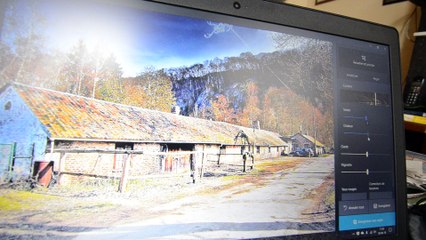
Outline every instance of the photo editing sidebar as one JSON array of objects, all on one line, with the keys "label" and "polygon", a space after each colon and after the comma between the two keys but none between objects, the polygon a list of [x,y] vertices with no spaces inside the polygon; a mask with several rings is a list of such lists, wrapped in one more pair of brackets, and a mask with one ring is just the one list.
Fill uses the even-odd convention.
[{"label": "photo editing sidebar", "polygon": [[389,67],[388,47],[374,44],[364,43],[359,48],[347,47],[339,44],[336,49],[336,74],[337,80],[336,91],[338,91],[336,99],[336,143],[335,147],[336,169],[336,204],[337,224],[339,235],[343,237],[361,237],[394,234],[396,221],[395,209],[393,133],[392,128],[391,91]]}]

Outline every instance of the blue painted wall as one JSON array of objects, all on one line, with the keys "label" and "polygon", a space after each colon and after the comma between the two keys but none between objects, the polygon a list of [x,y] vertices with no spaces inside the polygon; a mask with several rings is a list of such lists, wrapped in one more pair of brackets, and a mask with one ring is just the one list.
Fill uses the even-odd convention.
[{"label": "blue painted wall", "polygon": [[[14,180],[24,179],[30,177],[31,171],[31,165],[32,161],[42,161],[45,159],[45,155],[48,133],[47,129],[45,128],[34,114],[12,87],[9,87],[0,94],[0,144],[10,144],[16,142],[16,157],[28,157],[32,155],[34,144],[34,153],[33,158],[16,158],[12,175]],[[8,161],[8,159],[0,159],[4,165],[4,161]],[[6,172],[0,172],[0,175],[4,175]]]}]

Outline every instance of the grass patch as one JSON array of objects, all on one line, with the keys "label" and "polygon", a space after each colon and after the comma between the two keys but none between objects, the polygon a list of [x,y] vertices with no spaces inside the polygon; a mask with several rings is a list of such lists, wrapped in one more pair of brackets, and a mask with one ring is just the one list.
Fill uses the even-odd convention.
[{"label": "grass patch", "polygon": [[27,191],[6,191],[1,193],[0,200],[0,210],[3,211],[29,210],[36,210],[43,204],[47,201],[55,200],[57,197],[40,194]]},{"label": "grass patch", "polygon": [[147,178],[145,179],[132,179],[127,181],[127,189],[128,191],[133,189],[134,190],[140,190],[146,188],[154,187],[158,187],[162,185],[163,184],[159,181],[153,178]]},{"label": "grass patch", "polygon": [[228,176],[224,176],[221,178],[225,181],[239,180],[240,179],[245,177],[247,175],[226,175]]},{"label": "grass patch", "polygon": [[72,184],[56,185],[48,189],[50,193],[68,197],[84,197],[100,195],[107,194],[115,193],[118,191],[119,179],[98,179],[92,178],[94,179],[85,179],[85,181],[79,182],[73,182]]}]

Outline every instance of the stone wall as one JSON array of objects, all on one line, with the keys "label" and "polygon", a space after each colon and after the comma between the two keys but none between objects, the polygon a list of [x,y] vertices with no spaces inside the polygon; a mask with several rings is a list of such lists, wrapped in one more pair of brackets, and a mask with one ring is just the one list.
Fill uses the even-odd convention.
[{"label": "stone wall", "polygon": [[[60,154],[56,153],[52,155],[47,154],[52,161],[54,161],[55,171],[60,172],[60,184],[66,184],[77,180],[82,181],[86,179],[95,177],[100,178],[120,178],[122,174],[124,161],[127,159],[128,174],[129,178],[135,177],[136,178],[150,175],[183,173],[187,172],[189,176],[190,168],[190,154],[175,154],[167,155],[161,151],[161,144],[137,143],[133,144],[133,150],[138,151],[143,151],[143,153],[133,153],[129,154],[115,153],[101,153],[91,152],[75,153],[73,152]],[[115,150],[115,143],[99,142],[60,142],[55,145],[56,149],[75,151],[81,150],[85,151],[90,150]],[[172,169],[166,169],[167,159],[172,159]]]},{"label": "stone wall", "polygon": [[[90,152],[75,153],[70,151],[82,150],[85,151],[94,149],[99,150],[107,150],[114,151],[116,147],[116,143],[100,142],[67,142],[57,142],[54,148],[64,150],[69,149],[70,153],[56,153],[53,155],[47,154],[54,163],[54,169],[61,173],[60,184],[66,184],[76,180],[81,181],[88,178],[120,178],[122,174],[124,160],[127,159],[128,175],[131,178],[135,178],[153,175],[190,174],[192,169],[196,174],[201,172],[201,168],[212,170],[220,168],[227,169],[231,166],[241,170],[243,163],[242,146],[223,146],[212,144],[195,144],[193,152],[176,150],[167,152],[161,152],[162,148],[161,144],[149,143],[136,143],[132,145],[134,151],[143,151],[143,154],[138,152],[133,154]],[[261,146],[254,149],[255,153],[255,160],[278,157],[284,147],[269,147]],[[195,165],[191,167],[191,161],[194,161]],[[218,167],[218,160],[220,164]]]}]

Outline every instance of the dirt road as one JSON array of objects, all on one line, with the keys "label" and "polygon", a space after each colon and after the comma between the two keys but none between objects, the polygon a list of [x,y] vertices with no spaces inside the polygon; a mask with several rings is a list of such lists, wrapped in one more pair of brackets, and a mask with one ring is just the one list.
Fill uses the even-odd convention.
[{"label": "dirt road", "polygon": [[262,180],[261,184],[257,181],[247,181],[211,194],[196,194],[153,207],[148,215],[137,216],[139,220],[131,224],[121,225],[105,229],[80,233],[77,239],[163,239],[232,238],[253,238],[334,230],[334,219],[333,200],[324,200],[333,188],[333,157],[324,158],[305,159],[295,167],[289,170],[283,170],[270,175],[261,176]]}]

